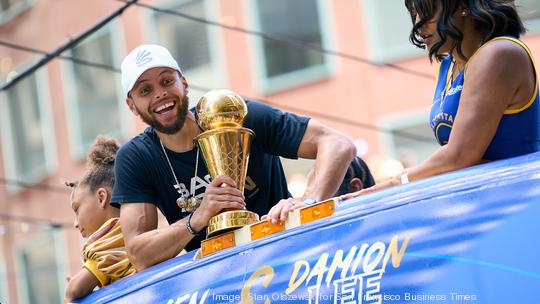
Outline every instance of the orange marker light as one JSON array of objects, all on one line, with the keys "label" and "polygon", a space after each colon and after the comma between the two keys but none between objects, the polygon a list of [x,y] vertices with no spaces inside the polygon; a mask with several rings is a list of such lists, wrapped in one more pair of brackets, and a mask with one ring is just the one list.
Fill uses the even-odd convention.
[{"label": "orange marker light", "polygon": [[227,232],[229,233],[222,234],[218,236],[205,240],[201,242],[202,256],[206,256],[220,251],[229,248],[236,246],[235,240],[235,236],[234,232]]},{"label": "orange marker light", "polygon": [[335,210],[335,204],[334,200],[329,200],[306,207],[300,209],[300,223],[305,224],[310,222],[316,220],[327,217],[333,214]]},{"label": "orange marker light", "polygon": [[285,230],[284,224],[282,223],[278,224],[274,224],[267,220],[266,221],[262,221],[257,223],[250,226],[251,234],[251,240],[256,240],[276,233]]}]

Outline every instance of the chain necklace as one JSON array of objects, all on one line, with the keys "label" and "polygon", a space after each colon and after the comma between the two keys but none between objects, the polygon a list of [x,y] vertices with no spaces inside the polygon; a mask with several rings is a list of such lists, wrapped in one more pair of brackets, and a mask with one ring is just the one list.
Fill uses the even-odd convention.
[{"label": "chain necklace", "polygon": [[[188,212],[192,212],[196,210],[201,204],[201,200],[195,196],[195,193],[190,197],[183,194],[176,200],[178,207],[182,209],[182,211]],[[178,190],[180,190],[180,184],[175,173],[172,165],[167,154],[164,146],[160,138],[159,140],[162,149],[173,176],[177,186]],[[196,156],[196,163],[195,168],[194,177],[197,177],[199,158],[199,149],[197,145]]]}]

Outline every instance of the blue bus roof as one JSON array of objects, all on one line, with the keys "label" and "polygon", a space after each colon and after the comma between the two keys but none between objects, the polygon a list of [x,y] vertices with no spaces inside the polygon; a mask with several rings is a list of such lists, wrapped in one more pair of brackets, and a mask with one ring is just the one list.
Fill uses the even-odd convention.
[{"label": "blue bus roof", "polygon": [[166,304],[197,303],[272,303],[379,303],[383,302],[416,303],[464,302],[491,303],[540,303],[540,220],[540,152],[511,159],[489,163],[396,187],[343,202],[332,216],[196,260],[193,252],[174,258],[96,291],[75,303],[162,303]]}]

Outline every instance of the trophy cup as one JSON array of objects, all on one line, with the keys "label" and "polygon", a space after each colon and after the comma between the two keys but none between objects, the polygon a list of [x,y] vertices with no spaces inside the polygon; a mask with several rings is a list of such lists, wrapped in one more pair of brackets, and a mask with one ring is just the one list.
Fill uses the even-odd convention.
[{"label": "trophy cup", "polygon": [[[246,102],[237,94],[229,90],[219,89],[210,91],[199,100],[196,109],[198,123],[204,132],[195,137],[212,179],[219,175],[225,175],[231,177],[236,183],[239,190],[243,193],[246,179],[251,140],[254,135],[252,130],[242,127],[247,111]],[[245,210],[227,210],[211,218],[207,230],[207,236],[210,237],[244,226],[257,222],[259,218],[257,213]]]}]

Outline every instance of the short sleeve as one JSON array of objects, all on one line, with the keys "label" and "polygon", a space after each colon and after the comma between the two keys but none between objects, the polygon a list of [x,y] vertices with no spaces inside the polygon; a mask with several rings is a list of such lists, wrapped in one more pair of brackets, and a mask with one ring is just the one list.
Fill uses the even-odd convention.
[{"label": "short sleeve", "polygon": [[100,255],[97,259],[97,268],[109,278],[111,282],[113,282],[125,277],[126,277],[135,273],[135,269],[128,259],[127,254],[125,250],[109,250],[104,254]]},{"label": "short sleeve", "polygon": [[298,150],[306,129],[309,122],[309,118],[280,110],[258,102],[248,101],[248,114],[244,126],[254,131],[255,135],[253,143],[261,148],[265,152],[270,154],[294,159],[298,158]]},{"label": "short sleeve", "polygon": [[94,274],[102,286],[106,285],[117,280],[135,273],[135,269],[128,259],[123,236],[119,222],[119,218],[111,218],[106,222],[95,232],[87,240],[83,247],[83,258],[85,262],[83,267],[87,269]]},{"label": "short sleeve", "polygon": [[89,260],[86,260],[82,267],[88,269],[98,280],[100,284],[100,288],[108,284],[109,280],[105,274],[98,269],[97,261],[92,259],[87,259]]},{"label": "short sleeve", "polygon": [[122,147],[118,152],[115,161],[115,181],[110,204],[118,208],[121,203],[146,202],[155,203],[155,194],[152,181],[150,179],[150,174],[146,168],[146,163],[142,150],[137,147],[134,143],[130,141]]}]

